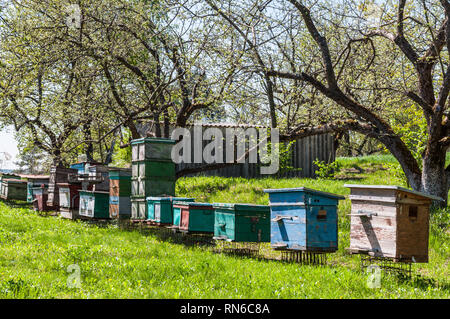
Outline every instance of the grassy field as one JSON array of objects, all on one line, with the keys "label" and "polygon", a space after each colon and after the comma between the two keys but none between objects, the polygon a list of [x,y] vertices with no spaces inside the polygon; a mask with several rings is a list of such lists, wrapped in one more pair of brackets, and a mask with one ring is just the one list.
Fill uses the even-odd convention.
[{"label": "grassy field", "polygon": [[[155,231],[129,229],[113,225],[104,227],[83,222],[65,220],[58,217],[42,216],[26,208],[14,207],[5,203],[0,203],[0,298],[450,298],[450,210],[433,212],[431,220],[430,249],[430,262],[426,264],[415,264],[414,269],[420,279],[409,281],[385,274],[382,279],[381,288],[373,289],[367,287],[367,275],[361,272],[359,266],[359,256],[348,256],[344,250],[349,244],[349,218],[345,216],[350,210],[350,202],[347,198],[339,204],[339,252],[329,255],[328,266],[309,266],[237,257],[214,253],[210,247],[183,244],[165,237]],[[382,184],[404,184],[392,171],[382,169],[379,165],[393,162],[388,156],[356,159],[339,159],[343,170],[347,168],[358,168],[360,172],[354,175],[355,180],[272,179],[248,180],[240,178],[222,178],[204,177],[180,179],[177,183],[177,195],[195,197],[198,201],[215,202],[232,202],[268,204],[268,196],[263,192],[263,188],[296,187],[304,186],[345,195],[350,191],[342,185],[347,183]],[[75,264],[80,268],[81,288],[68,288],[67,283],[69,266]]]}]

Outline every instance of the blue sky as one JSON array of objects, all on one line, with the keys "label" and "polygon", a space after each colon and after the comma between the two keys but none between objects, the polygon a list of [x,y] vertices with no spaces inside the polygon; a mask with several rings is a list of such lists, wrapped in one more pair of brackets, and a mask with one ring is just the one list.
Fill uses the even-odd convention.
[{"label": "blue sky", "polygon": [[[16,157],[18,153],[17,144],[14,137],[14,130],[11,126],[11,128],[4,129],[0,131],[0,164],[2,169],[13,169],[17,167],[14,164]],[[6,152],[10,154],[13,158],[9,161],[1,163],[2,160],[4,160],[4,154],[1,152]]]}]

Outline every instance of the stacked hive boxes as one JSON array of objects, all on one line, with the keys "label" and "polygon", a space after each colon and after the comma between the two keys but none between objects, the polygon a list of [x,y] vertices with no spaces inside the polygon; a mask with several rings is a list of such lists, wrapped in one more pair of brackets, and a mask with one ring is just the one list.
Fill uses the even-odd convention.
[{"label": "stacked hive boxes", "polygon": [[151,196],[174,196],[176,179],[175,174],[175,164],[171,159],[171,151],[175,141],[170,139],[160,138],[144,138],[132,141],[132,174],[131,191],[132,219],[137,220],[143,220],[147,219],[147,208],[146,197]]},{"label": "stacked hive boxes", "polygon": [[131,203],[130,199],[131,193],[131,169],[113,169],[109,172],[110,186],[110,199],[109,206],[110,218],[130,219],[131,214]]}]

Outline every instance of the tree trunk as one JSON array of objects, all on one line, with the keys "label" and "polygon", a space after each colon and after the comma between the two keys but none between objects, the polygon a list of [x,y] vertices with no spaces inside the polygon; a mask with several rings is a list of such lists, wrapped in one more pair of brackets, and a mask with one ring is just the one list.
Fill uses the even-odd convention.
[{"label": "tree trunk", "polygon": [[444,201],[434,203],[434,205],[441,207],[447,207],[447,202],[449,187],[448,175],[445,169],[445,164],[446,152],[444,151],[442,152],[435,154],[427,153],[423,160],[423,165],[421,181],[421,188],[417,190],[430,194],[441,197]]}]

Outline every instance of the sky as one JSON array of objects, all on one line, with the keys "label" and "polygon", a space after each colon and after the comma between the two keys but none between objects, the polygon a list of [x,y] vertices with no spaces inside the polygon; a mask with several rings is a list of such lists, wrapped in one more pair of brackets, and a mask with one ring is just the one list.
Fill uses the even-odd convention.
[{"label": "sky", "polygon": [[[13,164],[16,160],[16,157],[18,153],[17,143],[14,137],[14,130],[12,127],[6,129],[0,130],[0,169],[13,169],[17,166]],[[5,158],[3,152],[9,153],[12,157],[11,161],[5,161]]]}]

